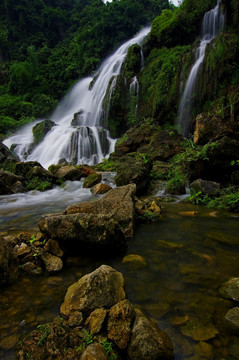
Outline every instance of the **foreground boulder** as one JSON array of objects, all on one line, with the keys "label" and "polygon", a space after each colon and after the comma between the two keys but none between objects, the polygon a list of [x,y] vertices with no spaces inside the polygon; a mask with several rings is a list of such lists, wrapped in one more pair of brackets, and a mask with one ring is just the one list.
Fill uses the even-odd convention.
[{"label": "foreground boulder", "polygon": [[3,164],[9,162],[15,162],[19,161],[19,159],[16,154],[15,154],[8,149],[8,147],[1,142],[0,143],[0,164]]},{"label": "foreground boulder", "polygon": [[125,298],[124,281],[122,274],[111,267],[103,264],[93,272],[84,276],[77,282],[69,287],[64,302],[61,306],[61,313],[64,318],[56,318],[52,323],[40,325],[19,343],[17,351],[17,359],[34,358],[34,360],[42,360],[56,358],[60,360],[70,359],[75,360],[102,360],[111,359],[140,360],[173,360],[173,348],[170,340],[167,335],[158,329],[142,312],[138,310]]},{"label": "foreground boulder", "polygon": [[133,235],[134,216],[134,205],[136,188],[135,184],[131,184],[124,186],[113,189],[106,193],[103,197],[96,201],[92,202],[84,202],[74,205],[68,207],[65,213],[66,215],[73,214],[93,214],[95,215],[100,214],[108,217],[113,220],[119,224],[125,236],[129,237]]},{"label": "foreground boulder", "polygon": [[14,260],[13,253],[13,249],[16,243],[14,237],[8,236],[1,236],[0,234],[0,287],[7,284],[16,277],[17,269],[17,265],[15,261]]}]

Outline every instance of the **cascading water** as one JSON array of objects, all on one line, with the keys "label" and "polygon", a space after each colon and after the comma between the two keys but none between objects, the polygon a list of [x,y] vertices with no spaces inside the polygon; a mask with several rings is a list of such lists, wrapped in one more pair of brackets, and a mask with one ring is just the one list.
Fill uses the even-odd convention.
[{"label": "cascading water", "polygon": [[86,163],[90,165],[101,161],[106,157],[114,150],[115,140],[111,138],[109,132],[106,128],[108,114],[111,95],[117,77],[120,73],[122,65],[127,53],[129,47],[136,43],[140,45],[145,37],[150,32],[150,26],[142,30],[132,39],[123,44],[115,53],[103,62],[95,78],[91,77],[85,78],[78,82],[59,104],[51,118],[56,125],[49,131],[42,142],[37,146],[33,148],[33,137],[32,130],[36,122],[21,129],[13,136],[5,140],[4,144],[10,148],[14,144],[14,150],[18,155],[22,161],[38,161],[46,168],[52,164],[58,164],[59,160],[64,159],[68,162],[78,164]]},{"label": "cascading water", "polygon": [[196,83],[197,77],[200,67],[203,62],[205,55],[206,47],[212,40],[216,38],[219,33],[223,28],[224,24],[224,16],[221,11],[219,5],[220,0],[218,0],[217,5],[211,10],[205,13],[202,24],[201,36],[200,40],[200,44],[196,51],[196,57],[195,62],[191,69],[180,104],[178,113],[177,124],[179,132],[185,137],[188,137],[190,130],[190,118],[194,99],[196,87]]}]

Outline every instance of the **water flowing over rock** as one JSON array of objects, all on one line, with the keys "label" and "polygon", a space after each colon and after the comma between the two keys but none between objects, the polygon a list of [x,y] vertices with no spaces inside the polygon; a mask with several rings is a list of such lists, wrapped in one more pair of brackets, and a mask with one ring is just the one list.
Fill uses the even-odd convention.
[{"label": "water flowing over rock", "polygon": [[211,10],[207,12],[204,16],[202,24],[201,36],[200,40],[200,44],[196,51],[196,57],[195,62],[192,67],[189,76],[187,80],[182,98],[180,104],[178,114],[177,125],[180,132],[183,136],[188,137],[190,130],[190,118],[193,105],[194,97],[195,97],[197,77],[200,67],[203,62],[207,45],[214,39],[216,38],[220,30],[222,30],[224,23],[224,17],[220,9],[218,0],[217,5]]},{"label": "water flowing over rock", "polygon": [[107,122],[107,111],[111,98],[107,85],[111,82],[111,91],[115,84],[128,50],[131,45],[141,43],[150,30],[150,27],[144,29],[132,39],[123,44],[114,54],[104,61],[95,78],[90,77],[80,80],[65,97],[61,102],[51,117],[52,121],[56,124],[46,135],[41,143],[33,149],[31,144],[34,142],[32,131],[33,127],[36,123],[27,126],[3,142],[10,148],[11,144],[15,144],[15,150],[22,161],[37,160],[46,168],[53,164],[58,164],[60,159],[64,158],[68,163],[79,164],[87,163],[92,164],[99,162],[113,151],[115,142],[110,136],[109,132],[106,128]]}]

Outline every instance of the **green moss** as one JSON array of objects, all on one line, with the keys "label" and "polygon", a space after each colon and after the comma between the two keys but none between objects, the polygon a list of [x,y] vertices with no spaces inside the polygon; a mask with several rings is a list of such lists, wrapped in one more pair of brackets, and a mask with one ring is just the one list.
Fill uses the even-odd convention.
[{"label": "green moss", "polygon": [[49,120],[45,120],[35,125],[32,130],[34,138],[34,143],[38,144],[39,143],[43,140],[45,136],[52,128],[55,124],[53,121]]},{"label": "green moss", "polygon": [[133,44],[128,50],[125,62],[123,71],[126,78],[131,78],[135,76],[140,70],[141,66],[141,47],[137,44]]},{"label": "green moss", "polygon": [[26,184],[26,188],[29,192],[29,190],[34,190],[43,191],[48,190],[52,188],[52,184],[51,182],[46,180],[44,181],[38,178],[38,177],[34,177]]}]

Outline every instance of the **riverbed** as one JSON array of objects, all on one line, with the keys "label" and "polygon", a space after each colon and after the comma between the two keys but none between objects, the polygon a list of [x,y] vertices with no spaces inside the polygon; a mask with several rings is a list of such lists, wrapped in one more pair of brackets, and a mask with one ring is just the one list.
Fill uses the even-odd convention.
[{"label": "riverbed", "polygon": [[[167,332],[173,343],[175,351],[175,360],[198,360],[202,359],[235,360],[239,358],[239,337],[229,329],[224,319],[226,312],[239,304],[235,301],[222,298],[219,289],[222,283],[239,274],[239,233],[239,218],[237,214],[222,213],[176,201],[172,203],[162,203],[162,217],[158,224],[142,224],[137,226],[134,238],[129,240],[127,252],[117,257],[96,259],[85,257],[69,257],[62,271],[55,275],[44,274],[38,277],[21,277],[13,284],[0,291],[0,360],[15,360],[14,347],[22,336],[38,325],[51,320],[59,314],[59,308],[69,285],[78,280],[81,276],[94,270],[102,264],[108,264],[122,272],[125,278],[127,298],[158,324],[159,328]],[[58,194],[59,205],[54,202],[56,194],[48,192],[49,204],[42,203],[39,197],[37,203],[29,209],[29,198],[25,199],[27,206],[23,206],[23,195],[18,207],[9,208],[4,212],[3,197],[0,201],[1,212],[0,231],[12,230],[36,229],[39,218],[45,212],[62,211],[69,203],[92,199],[91,192],[84,190],[77,200],[75,193],[71,200],[66,201]],[[147,265],[139,264],[121,263],[126,254],[139,254],[145,259]],[[16,197],[11,203],[17,203]]]}]

